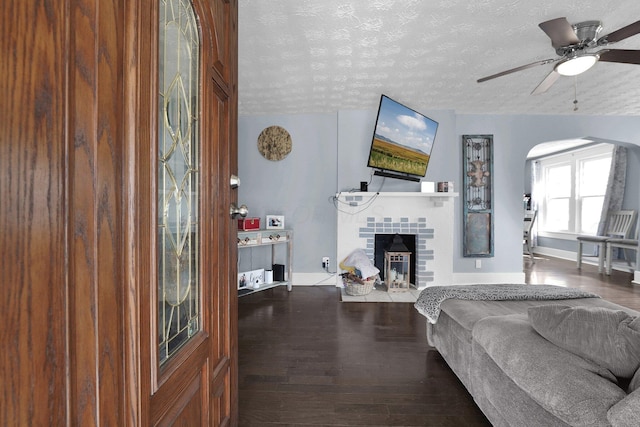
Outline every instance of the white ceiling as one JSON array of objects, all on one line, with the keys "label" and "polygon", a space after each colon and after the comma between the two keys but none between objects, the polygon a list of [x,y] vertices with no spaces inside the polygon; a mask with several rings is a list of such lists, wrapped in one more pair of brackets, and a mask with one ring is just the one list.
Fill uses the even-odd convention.
[{"label": "white ceiling", "polygon": [[[603,24],[602,36],[640,19],[640,1],[634,0],[356,0],[239,0],[239,114],[287,114],[333,112],[344,109],[375,110],[383,93],[416,110],[452,109],[458,113],[640,115],[640,66],[600,62],[577,78],[578,111],[574,113],[574,77],[562,77],[547,93],[533,96],[529,94],[552,69],[552,64],[532,68],[479,84],[478,78],[539,60],[556,57],[549,38],[537,25],[541,22],[564,16],[571,23],[600,19]],[[640,34],[610,47],[640,50]]]}]

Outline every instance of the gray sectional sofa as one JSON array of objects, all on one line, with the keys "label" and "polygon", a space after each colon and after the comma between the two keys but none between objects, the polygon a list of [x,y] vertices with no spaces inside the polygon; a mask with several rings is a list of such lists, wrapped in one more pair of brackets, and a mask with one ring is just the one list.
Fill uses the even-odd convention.
[{"label": "gray sectional sofa", "polygon": [[429,344],[437,349],[468,390],[482,411],[494,426],[640,426],[640,313],[599,298],[583,298],[576,294],[568,299],[526,300],[476,300],[444,298],[439,303],[437,316],[425,314],[419,298],[416,308],[428,317],[427,332]]}]

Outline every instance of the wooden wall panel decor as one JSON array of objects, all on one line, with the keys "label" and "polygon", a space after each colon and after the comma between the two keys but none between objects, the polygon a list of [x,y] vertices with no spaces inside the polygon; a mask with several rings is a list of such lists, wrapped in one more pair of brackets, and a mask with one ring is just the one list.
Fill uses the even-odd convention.
[{"label": "wooden wall panel decor", "polygon": [[463,187],[462,191],[463,197],[463,257],[492,257],[494,248],[493,239],[494,218],[493,213],[493,135],[462,135],[463,149]]}]

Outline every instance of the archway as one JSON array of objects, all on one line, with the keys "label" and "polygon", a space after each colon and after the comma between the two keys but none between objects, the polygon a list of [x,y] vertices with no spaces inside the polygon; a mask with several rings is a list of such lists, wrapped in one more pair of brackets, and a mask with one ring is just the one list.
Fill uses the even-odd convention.
[{"label": "archway", "polygon": [[[640,206],[640,146],[625,142],[589,137],[572,139],[542,142],[533,147],[528,153],[525,160],[523,187],[523,205],[525,209],[532,206],[527,204],[526,195],[532,192],[532,166],[534,162],[552,156],[561,156],[566,153],[598,146],[618,145],[626,147],[627,166],[626,171],[626,185],[623,204],[623,208],[639,210]],[[565,259],[575,260],[577,247],[575,240],[575,233],[567,233],[563,235],[554,236],[550,233],[542,233],[537,237],[534,253],[541,256],[545,255]],[[636,254],[636,265],[639,265],[640,257]]]}]

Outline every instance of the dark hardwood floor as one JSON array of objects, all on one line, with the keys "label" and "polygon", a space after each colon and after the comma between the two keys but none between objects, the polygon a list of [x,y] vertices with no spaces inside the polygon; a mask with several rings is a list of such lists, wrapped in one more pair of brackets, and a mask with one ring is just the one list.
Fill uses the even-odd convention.
[{"label": "dark hardwood floor", "polygon": [[[437,352],[426,344],[425,319],[408,303],[340,303],[339,289],[329,286],[316,287],[296,287],[289,293],[282,287],[242,297],[239,302],[239,405],[241,426],[490,426],[471,397]],[[631,285],[632,274],[615,271],[610,277],[598,274],[596,267],[587,265],[579,272],[573,262],[539,257],[535,263],[524,261],[527,283],[564,285],[592,291],[612,301],[640,311],[640,286]]]},{"label": "dark hardwood floor", "polygon": [[532,263],[528,258],[524,261],[525,283],[536,284],[548,284],[565,286],[583,289],[598,294],[603,298],[624,306],[640,311],[640,285],[632,285],[633,273],[613,270],[611,276],[597,273],[597,266],[583,264],[581,271],[576,268],[576,262],[544,257],[540,258],[536,257],[536,262]]}]

